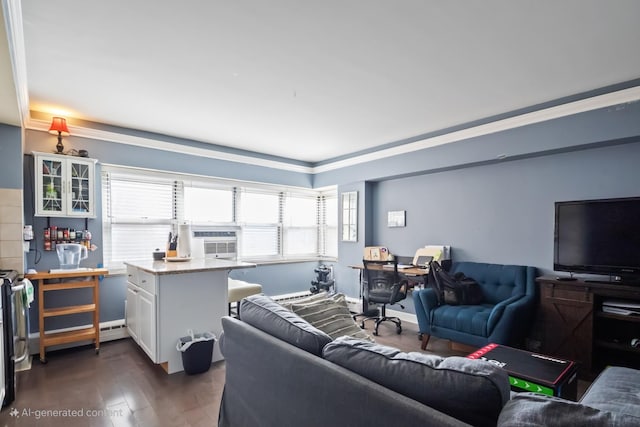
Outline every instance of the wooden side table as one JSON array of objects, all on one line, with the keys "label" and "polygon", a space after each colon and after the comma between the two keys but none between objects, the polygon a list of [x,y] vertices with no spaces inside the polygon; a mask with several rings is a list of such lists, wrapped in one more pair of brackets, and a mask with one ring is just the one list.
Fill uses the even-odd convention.
[{"label": "wooden side table", "polygon": [[[46,363],[46,347],[80,341],[92,340],[95,345],[95,352],[99,355],[100,339],[99,316],[99,276],[106,275],[109,271],[103,268],[93,269],[73,270],[65,271],[57,270],[53,272],[43,272],[24,275],[28,279],[37,283],[39,302],[39,330],[40,340],[39,345],[41,362]],[[45,292],[81,288],[91,288],[93,292],[92,303],[55,308],[44,308]],[[45,333],[45,318],[73,314],[77,313],[93,313],[93,324],[89,327],[71,331],[55,333]]]}]

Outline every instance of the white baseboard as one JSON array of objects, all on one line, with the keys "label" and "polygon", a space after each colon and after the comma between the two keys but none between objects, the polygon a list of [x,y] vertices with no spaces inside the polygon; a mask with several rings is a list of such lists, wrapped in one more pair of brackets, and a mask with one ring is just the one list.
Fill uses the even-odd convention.
[{"label": "white baseboard", "polygon": [[[100,323],[100,342],[105,342],[129,337],[124,319],[118,319],[120,320],[109,321]],[[39,333],[30,333],[29,338],[29,354],[39,354]],[[47,347],[47,350],[55,350],[75,347],[90,344],[90,340],[85,341],[79,341],[77,342]],[[46,333],[54,333],[72,331],[91,327],[91,325],[83,325],[74,327],[48,331]]]}]

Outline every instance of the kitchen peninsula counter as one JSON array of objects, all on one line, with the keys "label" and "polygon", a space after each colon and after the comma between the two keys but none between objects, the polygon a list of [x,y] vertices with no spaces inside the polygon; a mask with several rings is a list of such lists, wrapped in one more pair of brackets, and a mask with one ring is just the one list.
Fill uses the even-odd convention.
[{"label": "kitchen peninsula counter", "polygon": [[[228,306],[228,274],[232,269],[253,268],[255,264],[228,260],[208,259],[193,259],[186,261],[135,261],[125,262],[127,269],[126,324],[130,336],[144,350],[154,363],[158,364],[169,374],[183,371],[182,356],[175,346],[181,337],[189,336],[190,331],[196,334],[211,332],[219,338],[222,332],[221,318],[227,314]],[[217,343],[214,347],[212,362],[223,359]]]},{"label": "kitchen peninsula counter", "polygon": [[174,261],[170,262],[164,261],[156,261],[148,260],[125,262],[126,265],[135,267],[141,270],[154,274],[162,275],[167,274],[174,274],[189,273],[207,271],[224,270],[229,271],[234,269],[249,268],[255,268],[257,264],[228,260],[199,258],[186,261]]}]

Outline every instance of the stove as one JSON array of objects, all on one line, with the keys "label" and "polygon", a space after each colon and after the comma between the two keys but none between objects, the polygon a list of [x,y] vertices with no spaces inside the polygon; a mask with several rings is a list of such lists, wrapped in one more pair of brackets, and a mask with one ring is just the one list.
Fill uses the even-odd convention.
[{"label": "stove", "polygon": [[[20,340],[17,337],[16,327],[18,318],[21,314],[16,310],[15,301],[21,299],[23,286],[18,285],[19,279],[19,275],[17,271],[13,270],[0,270],[0,407],[8,405],[15,399],[16,383],[15,369],[16,359],[16,343]],[[26,317],[28,313],[24,312],[21,316]],[[29,350],[25,346],[25,351]]]}]

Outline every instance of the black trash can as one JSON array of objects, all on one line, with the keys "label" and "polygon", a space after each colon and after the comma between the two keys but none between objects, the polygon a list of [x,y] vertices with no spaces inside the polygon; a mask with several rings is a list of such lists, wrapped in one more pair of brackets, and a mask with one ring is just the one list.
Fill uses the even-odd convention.
[{"label": "black trash can", "polygon": [[181,352],[183,365],[185,373],[190,375],[202,373],[208,371],[211,365],[212,355],[216,337],[212,332],[206,332],[201,334],[192,334],[188,336],[180,338],[177,344],[177,350]]}]

